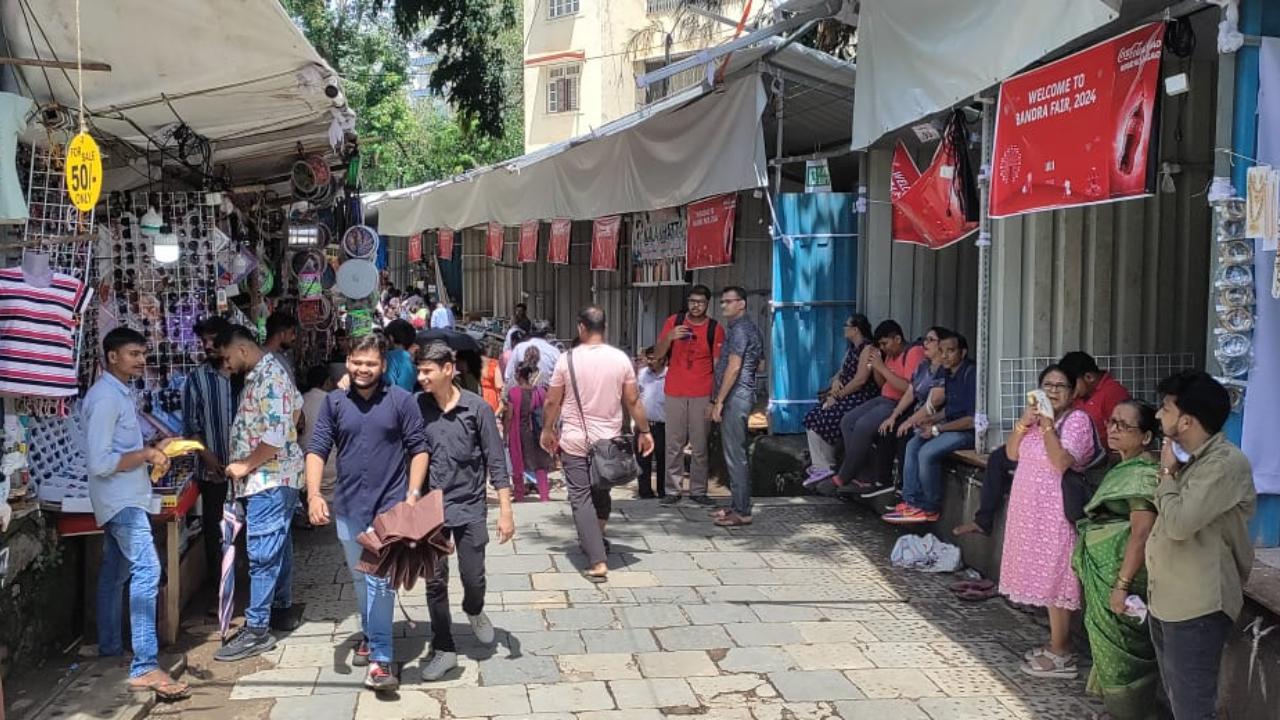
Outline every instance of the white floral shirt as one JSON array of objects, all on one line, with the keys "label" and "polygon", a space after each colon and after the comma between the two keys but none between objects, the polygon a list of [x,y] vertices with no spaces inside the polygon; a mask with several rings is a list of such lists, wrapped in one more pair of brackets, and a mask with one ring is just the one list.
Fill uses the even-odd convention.
[{"label": "white floral shirt", "polygon": [[277,487],[302,488],[305,457],[298,442],[296,414],[301,412],[303,399],[286,370],[272,354],[265,354],[256,366],[246,374],[242,398],[231,429],[231,460],[237,461],[246,459],[260,443],[282,448],[275,456],[235,484],[235,497],[245,497]]}]

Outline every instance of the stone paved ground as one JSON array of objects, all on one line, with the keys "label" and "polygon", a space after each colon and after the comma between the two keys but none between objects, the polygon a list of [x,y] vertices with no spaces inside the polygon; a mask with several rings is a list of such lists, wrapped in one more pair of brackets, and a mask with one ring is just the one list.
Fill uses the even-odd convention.
[{"label": "stone paved ground", "polygon": [[[419,588],[401,597],[410,624],[397,609],[396,656],[404,665],[402,690],[387,699],[362,690],[363,669],[348,665],[357,630],[349,579],[330,529],[298,534],[296,597],[307,604],[304,624],[265,659],[229,668],[192,661],[198,693],[191,701],[156,710],[185,718],[219,717],[315,720],[322,718],[531,718],[535,720],[653,720],[689,715],[709,720],[1011,720],[1091,718],[1100,707],[1083,693],[1083,682],[1036,681],[1016,672],[1020,654],[1047,637],[1043,626],[997,600],[970,605],[954,599],[946,588],[953,578],[892,569],[887,557],[896,534],[867,514],[843,504],[795,498],[761,501],[753,527],[731,530],[714,527],[700,507],[660,508],[651,501],[620,500],[608,530],[613,542],[610,583],[594,587],[577,574],[584,565],[566,502],[517,505],[517,536],[512,544],[489,544],[487,611],[500,631],[496,648],[479,647],[457,608],[454,618],[463,665],[443,682],[426,684],[417,675],[429,641],[424,592]],[[210,643],[192,652],[195,659],[207,655]],[[461,597],[454,573],[453,602]]]}]

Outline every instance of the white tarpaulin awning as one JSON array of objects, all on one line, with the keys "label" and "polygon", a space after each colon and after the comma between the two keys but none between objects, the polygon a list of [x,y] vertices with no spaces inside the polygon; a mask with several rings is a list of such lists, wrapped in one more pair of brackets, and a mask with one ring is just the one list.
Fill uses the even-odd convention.
[{"label": "white tarpaulin awning", "polygon": [[886,133],[950,107],[1008,77],[1066,43],[1115,19],[1118,15],[1111,0],[862,0],[859,7],[858,48],[858,72],[853,115],[852,150],[868,147]]},{"label": "white tarpaulin awning", "polygon": [[723,90],[700,96],[700,87],[673,98],[664,107],[683,104],[675,109],[632,114],[580,141],[572,141],[442,184],[432,182],[407,195],[396,192],[383,197],[378,205],[379,231],[386,235],[405,236],[435,227],[465,228],[491,221],[514,226],[526,220],[560,218],[584,220],[616,214],[679,206],[700,198],[767,185],[767,163],[761,125],[766,96],[759,74],[752,73],[727,83]]},{"label": "white tarpaulin awning", "polygon": [[[84,99],[93,132],[108,154],[108,189],[145,183],[145,156],[150,140],[162,141],[179,120],[212,143],[215,173],[228,172],[234,180],[251,180],[288,170],[299,141],[308,153],[328,150],[331,124],[353,127],[353,113],[325,94],[326,86],[337,89],[337,77],[289,18],[278,0],[238,0],[232,3],[203,0],[81,0],[82,59],[110,65],[112,70],[83,72]],[[0,0],[0,17],[8,47],[0,46],[0,55],[74,62],[76,58],[75,0]],[[18,66],[19,90],[42,106],[55,102],[73,110],[78,106],[75,70]],[[127,161],[112,150],[116,141],[136,150],[133,168],[110,169]]]}]

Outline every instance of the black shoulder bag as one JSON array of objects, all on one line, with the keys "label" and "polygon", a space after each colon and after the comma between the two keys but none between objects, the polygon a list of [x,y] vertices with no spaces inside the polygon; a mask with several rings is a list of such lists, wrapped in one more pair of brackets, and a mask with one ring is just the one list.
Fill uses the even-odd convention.
[{"label": "black shoulder bag", "polygon": [[567,360],[572,388],[588,446],[588,460],[591,484],[597,487],[611,487],[625,484],[639,477],[640,470],[631,438],[623,436],[593,442],[590,436],[576,379],[571,349],[568,353]]}]

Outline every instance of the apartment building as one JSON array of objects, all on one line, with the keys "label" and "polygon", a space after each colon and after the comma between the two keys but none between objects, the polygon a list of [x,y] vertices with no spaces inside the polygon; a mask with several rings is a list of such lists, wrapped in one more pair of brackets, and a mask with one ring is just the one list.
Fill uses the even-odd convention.
[{"label": "apartment building", "polygon": [[701,68],[673,77],[661,85],[642,91],[635,86],[635,75],[663,66],[668,59],[677,60],[697,50],[733,37],[734,26],[689,10],[688,4],[736,21],[742,16],[743,0],[524,0],[524,24],[525,150],[530,151],[577,136],[627,114],[659,98],[702,80],[705,73]]}]

